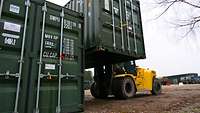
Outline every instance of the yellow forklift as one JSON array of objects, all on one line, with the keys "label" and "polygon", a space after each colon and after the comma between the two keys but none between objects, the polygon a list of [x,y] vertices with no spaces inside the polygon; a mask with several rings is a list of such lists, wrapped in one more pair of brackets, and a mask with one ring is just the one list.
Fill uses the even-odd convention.
[{"label": "yellow forklift", "polygon": [[111,65],[97,66],[95,68],[94,82],[95,81],[91,86],[91,93],[93,97],[98,98],[107,98],[109,94],[110,95],[114,95],[116,97],[120,99],[125,99],[130,98],[135,96],[136,92],[150,91],[153,95],[158,95],[160,94],[162,89],[161,87],[161,83],[156,77],[156,72],[152,70],[147,69],[138,67],[136,66],[134,61],[129,61],[131,62],[127,62],[118,64]]}]

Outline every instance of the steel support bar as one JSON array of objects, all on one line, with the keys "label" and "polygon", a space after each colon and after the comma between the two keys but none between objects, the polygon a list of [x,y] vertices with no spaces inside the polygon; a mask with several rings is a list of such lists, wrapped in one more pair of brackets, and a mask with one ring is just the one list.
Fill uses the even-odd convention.
[{"label": "steel support bar", "polygon": [[43,8],[42,6],[43,13],[43,17],[42,32],[41,36],[40,51],[40,58],[38,63],[39,67],[38,73],[37,84],[37,91],[36,100],[36,104],[35,113],[39,113],[39,102],[40,88],[40,82],[41,76],[40,78],[41,74],[42,63],[42,59],[43,55],[42,57],[43,50],[44,36],[45,30],[45,26],[46,16],[47,8],[46,3],[45,1]]},{"label": "steel support bar", "polygon": [[130,41],[129,30],[128,26],[129,28],[129,21],[127,15],[127,11],[128,13],[127,8],[127,1],[125,1],[125,12],[126,20],[127,24],[126,22],[127,26],[126,27],[127,31],[127,35],[128,45],[128,49],[129,53],[131,50],[130,45]]},{"label": "steel support bar", "polygon": [[62,53],[63,49],[63,33],[64,19],[64,9],[62,9],[62,11],[60,15],[61,17],[61,29],[60,44],[60,50],[59,65],[59,76],[58,91],[58,103],[56,104],[58,104],[56,109],[56,113],[60,113],[61,111],[61,107],[60,103],[61,105],[60,99],[61,101],[61,87],[62,73],[62,59],[63,51]]},{"label": "steel support bar", "polygon": [[1,20],[2,12],[3,8],[4,0],[1,0],[0,7],[0,18]]},{"label": "steel support bar", "polygon": [[12,113],[18,113],[18,106],[19,96],[21,81],[22,70],[24,61],[24,55],[25,43],[26,39],[27,25],[29,10],[30,4],[30,0],[27,0],[25,3],[26,7],[26,11],[24,24],[23,37],[22,42],[22,46],[20,58],[19,63],[19,75],[17,85],[16,96],[15,101],[14,112]]},{"label": "steel support bar", "polygon": [[134,49],[136,50],[134,50],[137,54],[137,45],[136,34],[136,30],[134,24],[134,18],[133,13],[134,15],[133,10],[133,1],[131,0],[131,9],[132,21],[133,25],[132,25],[134,36]]},{"label": "steel support bar", "polygon": [[112,4],[112,20],[113,34],[113,46],[115,50],[116,48],[116,40],[115,27],[115,19],[114,6],[114,2],[115,1],[111,0]]},{"label": "steel support bar", "polygon": [[122,7],[122,0],[119,0],[119,4],[120,12],[120,16],[121,30],[121,40],[122,42],[121,43],[123,52],[125,50],[124,43],[124,33],[123,29],[124,31],[123,26],[123,20]]}]

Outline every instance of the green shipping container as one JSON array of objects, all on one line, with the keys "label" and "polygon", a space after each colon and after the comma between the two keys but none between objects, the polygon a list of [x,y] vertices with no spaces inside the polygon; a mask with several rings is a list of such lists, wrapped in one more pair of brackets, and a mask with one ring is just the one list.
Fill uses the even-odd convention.
[{"label": "green shipping container", "polygon": [[78,112],[83,110],[83,100],[84,96],[83,89],[84,56],[83,33],[83,15],[42,0],[33,0],[29,1],[19,0],[1,0],[1,8],[0,12],[1,16],[0,25],[0,78],[0,113],[57,113]]},{"label": "green shipping container", "polygon": [[23,0],[1,0],[0,9],[0,107],[0,113],[15,113],[19,112],[21,113],[25,113],[26,104],[28,83],[29,67],[31,61],[27,53],[31,50],[28,46],[28,42],[32,41],[31,40],[28,36],[27,38],[27,32],[31,29],[26,27],[28,26],[33,26],[33,24],[28,22],[28,20],[31,20],[30,16],[25,16],[29,14],[31,12],[28,7],[28,12],[26,11],[28,6],[28,4],[25,5],[25,1]]},{"label": "green shipping container", "polygon": [[[121,62],[140,59],[144,59],[146,57],[145,52],[142,25],[140,9],[140,5],[139,1],[135,0],[79,0],[72,0],[67,3],[65,7],[66,7],[79,12],[84,12],[85,22],[85,33],[87,33],[85,37],[86,51],[86,68],[94,67],[97,65],[113,64]],[[80,11],[79,5],[82,5],[84,2],[84,11]]]}]

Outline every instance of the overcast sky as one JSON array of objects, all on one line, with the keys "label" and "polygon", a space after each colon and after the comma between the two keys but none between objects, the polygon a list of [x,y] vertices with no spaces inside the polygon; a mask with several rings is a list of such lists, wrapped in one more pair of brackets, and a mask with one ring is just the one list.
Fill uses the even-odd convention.
[{"label": "overcast sky", "polygon": [[[191,14],[191,9],[183,5],[177,6],[173,8],[165,15],[160,18],[155,20],[154,18],[159,14],[160,14],[161,9],[157,8],[154,8],[153,2],[152,1],[154,0],[140,0],[141,4],[142,15],[143,23],[145,45],[147,57],[145,60],[137,61],[137,65],[144,67],[148,67],[148,68],[156,70],[159,76],[166,76],[175,74],[190,73],[199,73],[200,75],[200,36],[197,32],[197,34],[193,33],[192,34],[188,36],[183,38],[182,36],[183,32],[178,32],[178,29],[175,29],[173,25],[170,23],[174,22],[176,17],[183,17],[188,15]],[[57,4],[62,5],[62,6],[66,4],[68,0],[47,0]],[[180,13],[180,10],[176,10],[179,8],[182,8],[184,13]],[[192,14],[196,12],[192,10]]]},{"label": "overcast sky", "polygon": [[182,18],[189,17],[191,13],[192,14],[196,14],[195,10],[182,4],[178,6],[176,6],[170,9],[169,12],[160,18],[156,20],[153,18],[157,17],[161,10],[157,8],[155,9],[152,3],[153,0],[140,0],[141,2],[142,15],[143,19],[143,24],[145,43],[146,47],[147,59],[143,61],[138,62],[139,64],[143,66],[152,68],[156,70],[159,74],[160,75],[168,75],[184,73],[200,73],[200,38],[198,33],[192,33],[186,37],[182,37],[185,32],[184,33],[182,28],[182,32],[178,30],[180,29],[174,28],[174,23],[175,23],[177,19]]}]

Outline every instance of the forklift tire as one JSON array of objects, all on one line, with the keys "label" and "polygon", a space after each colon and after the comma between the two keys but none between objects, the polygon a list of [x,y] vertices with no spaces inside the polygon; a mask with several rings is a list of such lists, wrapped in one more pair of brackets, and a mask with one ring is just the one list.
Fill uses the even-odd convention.
[{"label": "forklift tire", "polygon": [[98,88],[95,82],[93,83],[92,84],[90,90],[92,96],[98,99],[104,99],[108,97],[108,92],[107,91],[103,91],[99,89],[101,88]]},{"label": "forklift tire", "polygon": [[99,92],[98,92],[96,87],[96,83],[94,83],[96,82],[92,83],[90,90],[92,96],[96,98],[99,98],[100,97]]},{"label": "forklift tire", "polygon": [[161,82],[157,79],[154,79],[153,81],[153,85],[151,93],[153,94],[151,95],[157,95],[161,94],[162,88]]},{"label": "forklift tire", "polygon": [[113,82],[114,82],[113,85],[114,85],[113,88],[113,93],[115,96],[116,97],[120,99],[126,99],[130,98],[134,96],[136,92],[136,90],[134,82],[131,78],[127,77],[123,78],[115,78]]}]

